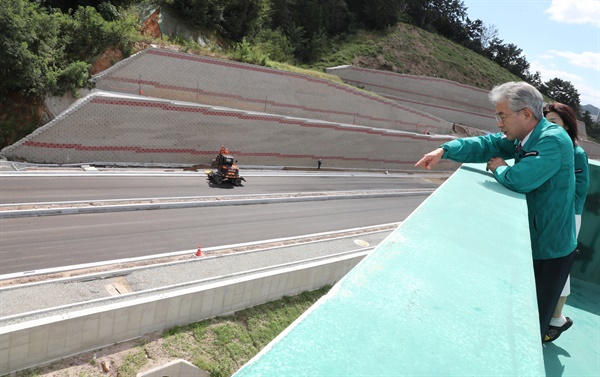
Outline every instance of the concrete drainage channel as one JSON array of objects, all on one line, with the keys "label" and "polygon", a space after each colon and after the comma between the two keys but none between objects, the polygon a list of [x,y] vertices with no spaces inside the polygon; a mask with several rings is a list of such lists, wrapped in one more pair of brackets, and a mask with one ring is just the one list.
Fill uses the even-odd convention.
[{"label": "concrete drainage channel", "polygon": [[290,240],[267,245],[255,245],[243,251],[224,248],[205,252],[199,257],[174,258],[158,264],[132,265],[122,268],[90,273],[64,272],[75,275],[42,281],[30,276],[28,282],[15,285],[3,280],[0,290],[1,313],[0,322],[0,374],[9,373],[77,354],[137,338],[150,333],[231,313],[246,308],[336,283],[378,245],[399,224],[387,224],[381,226],[343,232],[297,241]]}]

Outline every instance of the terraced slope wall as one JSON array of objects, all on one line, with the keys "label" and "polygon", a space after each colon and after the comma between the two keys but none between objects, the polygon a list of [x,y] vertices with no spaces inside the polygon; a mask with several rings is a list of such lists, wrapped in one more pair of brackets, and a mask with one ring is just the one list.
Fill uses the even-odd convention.
[{"label": "terraced slope wall", "polygon": [[591,159],[600,160],[600,144],[589,141],[583,140],[585,141],[579,141],[579,143],[586,152],[589,158]]},{"label": "terraced slope wall", "polygon": [[97,88],[107,91],[140,94],[153,97],[194,102],[211,105],[312,119],[421,133],[452,134],[451,122],[421,111],[345,85],[307,75],[242,63],[159,49],[147,49],[117,64],[94,78]]},{"label": "terraced slope wall", "polygon": [[336,75],[349,84],[368,90],[395,101],[400,104],[418,109],[439,117],[448,121],[492,132],[498,132],[497,124],[493,116],[495,107],[488,100],[488,90],[478,88],[435,77],[417,76],[363,68],[347,65],[327,69],[328,73]]},{"label": "terraced slope wall", "polygon": [[[54,120],[18,142],[2,150],[1,154],[12,160],[24,160],[29,162],[58,164],[104,162],[198,164],[211,162],[221,145],[226,145],[242,166],[284,166],[315,167],[317,159],[323,159],[324,168],[414,169],[414,163],[420,156],[452,138],[448,136],[419,134],[252,112],[137,96],[124,96],[98,91],[89,95]],[[452,162],[443,162],[442,169],[452,169],[459,165]]]},{"label": "terraced slope wall", "polygon": [[[451,122],[491,132],[498,132],[497,122],[493,116],[495,109],[488,99],[488,90],[483,89],[435,77],[417,76],[357,67],[347,65],[327,69],[327,72],[341,78],[345,83],[368,90],[407,106],[421,110]],[[580,137],[585,140],[587,139],[585,124],[578,120],[578,129]]]}]

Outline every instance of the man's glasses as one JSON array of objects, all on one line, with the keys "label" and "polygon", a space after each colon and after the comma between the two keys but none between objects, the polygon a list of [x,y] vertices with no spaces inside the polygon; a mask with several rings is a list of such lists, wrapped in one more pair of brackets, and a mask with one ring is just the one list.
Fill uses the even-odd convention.
[{"label": "man's glasses", "polygon": [[504,124],[504,119],[512,115],[516,114],[521,111],[525,109],[527,107],[524,107],[511,114],[507,115],[499,115],[497,112],[495,115],[496,120],[500,123]]}]

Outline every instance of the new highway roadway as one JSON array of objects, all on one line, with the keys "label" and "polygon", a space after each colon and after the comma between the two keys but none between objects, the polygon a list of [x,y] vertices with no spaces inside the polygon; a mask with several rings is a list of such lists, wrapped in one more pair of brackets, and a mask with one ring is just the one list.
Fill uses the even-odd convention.
[{"label": "new highway roadway", "polygon": [[[188,250],[193,253],[199,245],[206,248],[247,243],[401,222],[436,189],[447,175],[441,174],[408,174],[271,171],[243,171],[246,181],[239,187],[228,185],[216,186],[209,184],[203,172],[191,172],[174,169],[91,171],[74,169],[69,171],[1,172],[0,177],[0,275],[131,258],[159,255]],[[1,216],[12,213],[46,207],[73,206],[96,207],[95,213],[74,212],[60,215],[39,215]],[[125,206],[141,202],[189,201],[199,199],[219,205],[130,210]],[[102,211],[110,200],[124,205],[123,210]],[[305,198],[293,202],[286,199],[301,194]],[[256,202],[255,198],[270,198],[270,202]],[[236,198],[235,203],[226,204],[227,198]]]}]

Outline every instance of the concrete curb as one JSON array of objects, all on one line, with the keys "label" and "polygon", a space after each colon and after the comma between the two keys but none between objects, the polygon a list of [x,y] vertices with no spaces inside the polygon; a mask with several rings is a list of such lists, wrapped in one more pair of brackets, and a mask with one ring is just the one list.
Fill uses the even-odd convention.
[{"label": "concrete curb", "polygon": [[265,204],[293,202],[317,201],[351,199],[358,199],[392,197],[422,195],[429,195],[433,190],[430,191],[425,190],[421,191],[407,192],[393,192],[338,195],[321,195],[298,197],[272,198],[230,199],[221,198],[218,200],[157,203],[131,204],[76,207],[15,210],[0,211],[0,219],[5,218],[16,218],[40,216],[50,216],[80,214],[145,210],[168,209],[206,207]]}]

